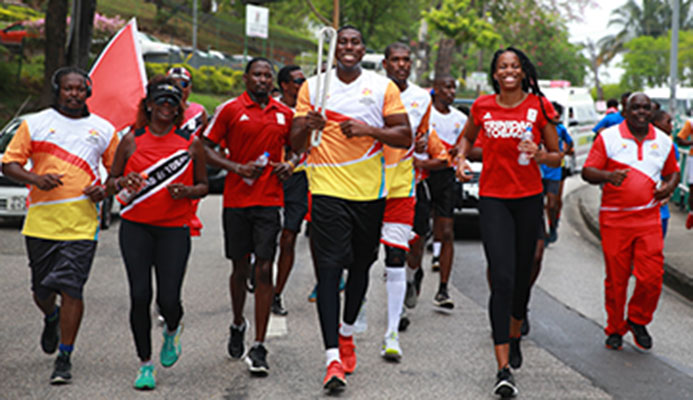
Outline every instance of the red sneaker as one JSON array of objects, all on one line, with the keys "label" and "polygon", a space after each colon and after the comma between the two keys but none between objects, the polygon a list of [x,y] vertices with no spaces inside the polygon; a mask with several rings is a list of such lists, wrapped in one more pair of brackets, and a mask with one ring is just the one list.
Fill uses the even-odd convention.
[{"label": "red sneaker", "polygon": [[327,368],[327,372],[323,382],[323,388],[332,392],[339,391],[343,390],[346,386],[347,382],[346,383],[345,372],[342,364],[336,360],[331,362]]},{"label": "red sneaker", "polygon": [[685,225],[687,229],[689,229],[693,228],[693,212],[689,212],[687,217]]},{"label": "red sneaker", "polygon": [[341,361],[342,361],[345,373],[349,374],[353,373],[356,367],[357,361],[355,351],[355,346],[353,336],[349,337],[345,337],[340,334],[339,337],[339,349]]}]

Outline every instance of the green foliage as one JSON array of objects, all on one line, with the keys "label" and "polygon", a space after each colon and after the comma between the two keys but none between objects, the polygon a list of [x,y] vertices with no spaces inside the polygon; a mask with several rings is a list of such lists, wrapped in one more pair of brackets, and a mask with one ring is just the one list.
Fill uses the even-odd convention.
[{"label": "green foliage", "polygon": [[[622,94],[626,92],[631,90],[623,87],[619,82],[615,84],[603,84],[602,88],[604,95],[604,99],[606,100],[614,98],[619,101]],[[596,88],[593,88],[590,93],[595,101],[598,99]]]},{"label": "green foliage", "polygon": [[234,96],[243,92],[245,88],[242,79],[243,72],[226,67],[201,66],[198,70],[188,65],[179,64],[171,65],[160,63],[145,63],[146,72],[149,79],[158,74],[165,75],[169,68],[177,66],[185,67],[190,73],[192,77],[194,91],[200,93]]},{"label": "green foliage", "polygon": [[218,105],[224,102],[230,98],[230,95],[216,95],[204,94],[193,91],[189,97],[189,101],[201,104],[207,111],[208,115],[212,115]]},{"label": "green foliage", "polygon": [[0,21],[14,22],[18,21],[33,20],[43,18],[43,13],[42,13],[31,8],[17,5],[0,5]]},{"label": "green foliage", "polygon": [[625,44],[627,51],[624,55],[622,65],[625,71],[621,79],[621,85],[632,90],[640,90],[646,87],[654,87],[661,86],[667,83],[669,71],[669,53],[670,45],[668,37],[664,36],[660,36],[656,38],[651,36],[642,36],[634,38]]},{"label": "green foliage", "polygon": [[459,43],[468,42],[473,42],[481,48],[487,48],[494,47],[501,39],[495,28],[488,20],[488,15],[484,13],[480,14],[471,0],[443,0],[442,6],[438,9],[432,8],[427,11],[423,11],[422,15],[435,29],[441,32],[446,36],[455,40]]}]

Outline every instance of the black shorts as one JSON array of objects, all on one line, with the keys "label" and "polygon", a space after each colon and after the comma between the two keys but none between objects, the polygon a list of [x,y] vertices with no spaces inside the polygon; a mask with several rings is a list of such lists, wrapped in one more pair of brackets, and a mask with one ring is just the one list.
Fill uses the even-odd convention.
[{"label": "black shorts", "polygon": [[32,276],[32,290],[39,299],[45,299],[55,292],[63,292],[76,299],[83,299],[83,288],[88,278],[96,250],[97,242],[92,240],[58,241],[36,238],[26,236],[26,245]]},{"label": "black shorts", "polygon": [[413,230],[419,237],[426,237],[426,236],[430,230],[430,215],[431,205],[430,192],[427,179],[417,183],[416,190],[416,200]]},{"label": "black shorts", "polygon": [[568,177],[572,175],[571,171],[570,169],[566,167],[562,167],[562,171],[561,180],[565,180]]},{"label": "black shorts", "polygon": [[373,201],[353,201],[327,196],[313,195],[312,200],[310,237],[313,245],[315,265],[319,268],[325,267],[344,268],[356,263],[363,264],[370,264],[377,259],[377,255],[385,206],[385,198]]},{"label": "black shorts", "polygon": [[277,246],[277,237],[281,227],[279,211],[279,207],[271,207],[256,206],[243,208],[223,208],[223,222],[225,245],[225,254],[228,259],[240,259],[251,253],[260,259],[273,261]]},{"label": "black shorts", "polygon": [[543,193],[544,195],[549,194],[553,194],[558,195],[560,189],[560,185],[561,181],[559,180],[542,179],[543,189]]},{"label": "black shorts", "polygon": [[305,171],[300,171],[293,174],[283,183],[284,197],[284,219],[283,228],[288,231],[299,232],[304,218],[308,211],[308,184]]},{"label": "black shorts", "polygon": [[432,170],[428,179],[431,196],[431,201],[434,212],[437,217],[453,218],[454,214],[454,201],[455,179],[455,174],[454,169],[449,167],[444,169],[435,171]]}]

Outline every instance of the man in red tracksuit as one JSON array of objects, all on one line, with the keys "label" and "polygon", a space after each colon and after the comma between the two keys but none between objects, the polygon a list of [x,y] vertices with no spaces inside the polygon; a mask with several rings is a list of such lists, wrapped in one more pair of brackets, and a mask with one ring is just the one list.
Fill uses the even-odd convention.
[{"label": "man in red tracksuit", "polygon": [[[679,168],[676,162],[672,141],[666,134],[649,124],[652,103],[644,93],[634,93],[628,99],[625,111],[625,121],[601,132],[593,144],[582,171],[582,178],[593,184],[602,184],[602,197],[600,213],[600,230],[606,267],[605,294],[607,316],[606,343],[607,348],[617,350],[622,349],[622,336],[630,330],[638,347],[647,351],[652,345],[652,340],[645,327],[652,319],[661,292],[663,275],[663,240],[659,210],[660,202],[672,194],[679,180]],[[623,318],[631,267],[636,280],[635,290],[628,304],[627,319]]]}]

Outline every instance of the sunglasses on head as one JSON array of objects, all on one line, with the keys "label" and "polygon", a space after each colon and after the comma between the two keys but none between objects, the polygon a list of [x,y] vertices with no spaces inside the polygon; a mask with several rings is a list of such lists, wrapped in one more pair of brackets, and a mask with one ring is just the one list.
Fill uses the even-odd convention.
[{"label": "sunglasses on head", "polygon": [[175,99],[171,97],[165,96],[167,97],[161,97],[157,99],[154,101],[156,105],[161,105],[168,104],[172,106],[178,106],[179,102]]},{"label": "sunglasses on head", "polygon": [[303,83],[306,79],[307,78],[297,78],[293,80],[293,82],[299,85]]}]

